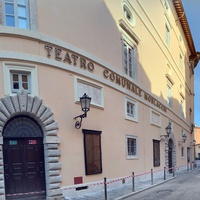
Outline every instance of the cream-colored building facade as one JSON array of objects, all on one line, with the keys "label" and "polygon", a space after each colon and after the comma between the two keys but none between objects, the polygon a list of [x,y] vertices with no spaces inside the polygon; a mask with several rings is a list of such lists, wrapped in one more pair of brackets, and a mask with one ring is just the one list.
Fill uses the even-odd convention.
[{"label": "cream-colored building facade", "polygon": [[[194,137],[191,128],[194,122],[194,69],[198,62],[198,58],[182,4],[180,0],[95,0],[76,1],[54,0],[20,0],[0,0],[0,98],[0,161],[1,165],[0,176],[0,194],[3,199],[10,199],[14,196],[29,198],[33,196],[44,197],[48,199],[59,199],[70,196],[69,191],[62,188],[79,184],[96,183],[106,177],[110,179],[130,175],[133,171],[137,174],[146,172],[151,169],[160,170],[167,167],[170,174],[172,166],[181,168],[194,160],[194,149],[190,147]],[[75,117],[82,114],[79,99],[85,93],[92,98],[90,108],[79,129],[75,128]],[[171,131],[168,137],[165,128],[171,126]],[[182,137],[187,136],[186,142]]]}]

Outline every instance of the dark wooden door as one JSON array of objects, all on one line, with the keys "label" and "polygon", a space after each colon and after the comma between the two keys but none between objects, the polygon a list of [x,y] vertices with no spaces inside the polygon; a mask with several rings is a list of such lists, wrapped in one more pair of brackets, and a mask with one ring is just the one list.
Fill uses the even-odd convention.
[{"label": "dark wooden door", "polygon": [[42,138],[22,138],[10,139],[6,138],[8,139],[4,139],[3,151],[4,161],[4,170],[5,182],[6,198],[11,199],[20,198],[25,199],[32,196],[36,197],[37,196],[45,196],[45,181],[44,158],[44,153],[43,144]]},{"label": "dark wooden door", "polygon": [[169,148],[168,152],[169,166],[169,173],[172,173],[173,169],[172,171],[173,164],[172,166],[172,148]]},{"label": "dark wooden door", "polygon": [[168,148],[168,161],[169,173],[172,173],[173,171],[172,166],[173,168],[173,143],[172,139],[169,139],[168,146],[169,150]]}]

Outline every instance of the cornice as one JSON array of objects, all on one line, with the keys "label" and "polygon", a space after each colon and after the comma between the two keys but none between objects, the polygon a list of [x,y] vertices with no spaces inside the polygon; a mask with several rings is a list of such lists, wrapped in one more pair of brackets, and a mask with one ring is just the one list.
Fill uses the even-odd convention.
[{"label": "cornice", "polygon": [[197,53],[195,48],[193,39],[190,29],[185,13],[182,2],[180,1],[182,0],[173,0],[173,1],[178,18],[176,21],[180,21],[180,23],[183,29],[186,39],[188,43],[189,48],[191,52],[190,58],[189,56],[190,61],[194,62],[194,66],[195,68],[198,63],[199,59],[200,59]]}]

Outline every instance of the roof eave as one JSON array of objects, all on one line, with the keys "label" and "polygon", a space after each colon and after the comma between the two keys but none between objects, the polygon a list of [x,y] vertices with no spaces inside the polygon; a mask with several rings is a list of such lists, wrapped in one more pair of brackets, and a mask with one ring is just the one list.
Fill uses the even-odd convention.
[{"label": "roof eave", "polygon": [[191,54],[189,57],[189,60],[193,62],[194,62],[194,67],[196,67],[198,63],[200,58],[200,54],[196,52],[196,50],[195,48],[193,39],[188,22],[185,14],[183,6],[181,0],[173,0],[173,2],[175,7],[176,13],[177,11],[178,18],[180,22],[183,29],[183,31],[185,35]]}]

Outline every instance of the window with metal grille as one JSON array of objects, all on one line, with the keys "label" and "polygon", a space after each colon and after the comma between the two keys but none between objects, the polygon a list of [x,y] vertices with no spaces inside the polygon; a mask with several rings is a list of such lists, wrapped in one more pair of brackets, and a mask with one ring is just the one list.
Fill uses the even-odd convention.
[{"label": "window with metal grille", "polygon": [[126,141],[127,155],[127,159],[136,158],[138,157],[137,140],[137,137],[133,136],[126,136]]},{"label": "window with metal grille", "polygon": [[101,144],[101,131],[96,131],[83,129],[84,137],[84,144],[85,162],[85,169],[86,175],[88,175],[102,173],[102,163]]}]

